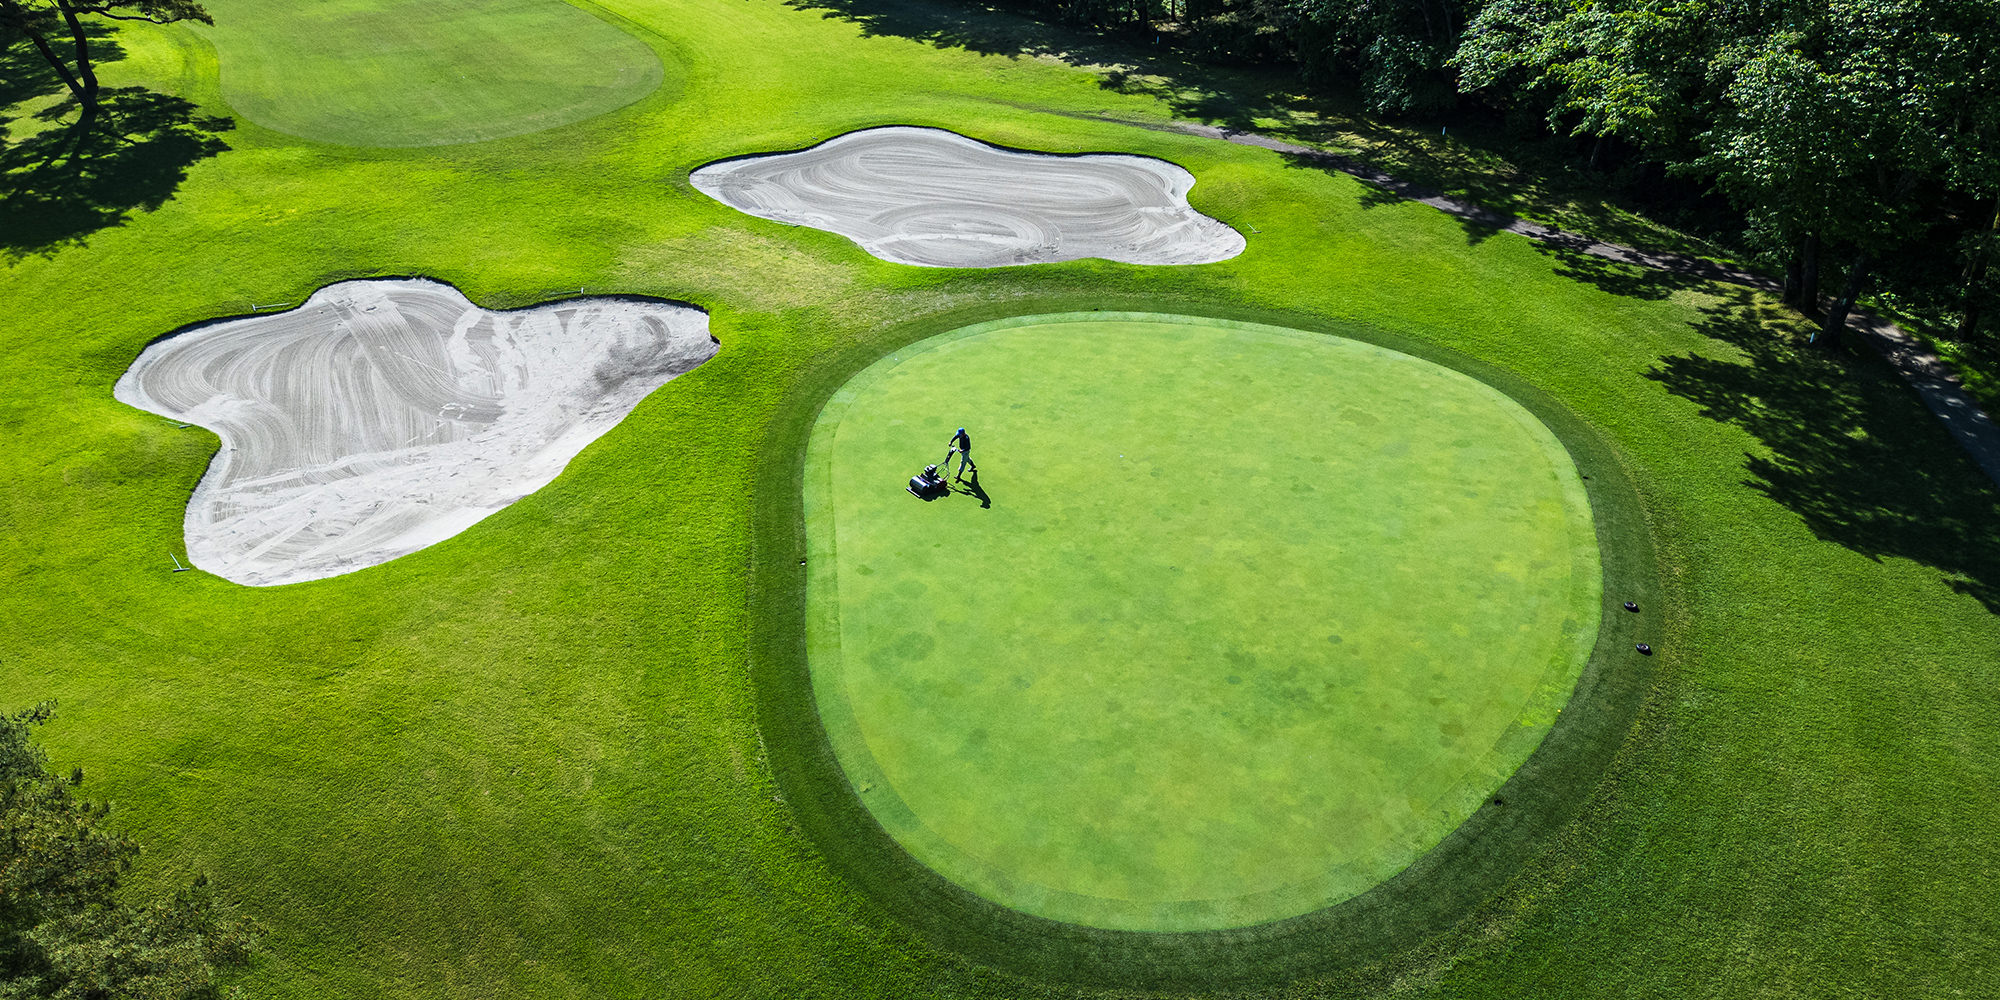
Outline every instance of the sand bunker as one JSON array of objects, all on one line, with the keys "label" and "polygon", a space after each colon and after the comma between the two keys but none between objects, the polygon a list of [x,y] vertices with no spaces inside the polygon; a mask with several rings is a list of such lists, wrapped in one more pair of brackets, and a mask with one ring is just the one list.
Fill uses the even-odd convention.
[{"label": "sand bunker", "polygon": [[695,170],[690,179],[697,189],[739,210],[766,219],[830,231],[848,237],[877,258],[907,264],[948,267],[991,267],[1096,257],[1134,264],[1200,264],[1224,260],[1242,253],[1246,240],[1232,228],[1191,208],[1186,197],[1195,177],[1180,166],[1154,158],[1112,154],[1065,156],[1009,151],[943,130],[897,126],[848,133],[803,151],[722,161]]},{"label": "sand bunker", "polygon": [[149,346],[115,386],[115,397],[129,405],[213,429],[224,445],[192,496],[184,527],[192,563],[241,584],[270,585],[329,577],[381,563],[450,537],[551,481],[582,448],[612,428],[649,393],[717,352],[703,312],[689,306],[605,298],[578,299],[504,313],[477,308],[452,286],[421,280],[348,281],[321,289],[297,310],[201,326]]}]

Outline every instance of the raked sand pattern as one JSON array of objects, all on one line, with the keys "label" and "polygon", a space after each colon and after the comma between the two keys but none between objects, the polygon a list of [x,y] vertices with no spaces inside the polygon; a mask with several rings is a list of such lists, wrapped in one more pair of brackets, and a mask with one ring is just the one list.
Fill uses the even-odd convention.
[{"label": "raked sand pattern", "polygon": [[1202,264],[1233,258],[1246,248],[1241,233],[1191,208],[1186,197],[1196,180],[1187,170],[1164,160],[1116,153],[1067,156],[1009,151],[941,129],[895,126],[848,133],[806,150],[723,161],[696,169],[690,178],[696,189],[752,216],[839,233],[880,259],[906,264],[946,267],[990,267],[1097,258],[1136,264]]},{"label": "raked sand pattern", "polygon": [[328,577],[378,564],[446,539],[552,481],[582,448],[609,430],[652,391],[716,353],[705,313],[686,305],[588,297],[508,312],[481,310],[451,286],[423,280],[348,281],[322,289],[296,310],[217,323],[162,340],[147,348],[115,386],[115,397],[129,405],[213,429],[223,446],[191,498],[184,527],[192,564],[241,584],[274,585]]}]

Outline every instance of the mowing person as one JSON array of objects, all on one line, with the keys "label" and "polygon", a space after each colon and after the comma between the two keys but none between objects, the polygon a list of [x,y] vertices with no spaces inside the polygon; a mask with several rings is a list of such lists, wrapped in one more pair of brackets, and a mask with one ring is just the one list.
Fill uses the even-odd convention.
[{"label": "mowing person", "polygon": [[971,440],[965,429],[961,427],[951,439],[944,465],[948,468],[953,454],[959,455],[960,464],[957,474],[953,477],[957,481],[963,482],[965,472],[969,467],[976,474],[977,468],[970,458]]}]

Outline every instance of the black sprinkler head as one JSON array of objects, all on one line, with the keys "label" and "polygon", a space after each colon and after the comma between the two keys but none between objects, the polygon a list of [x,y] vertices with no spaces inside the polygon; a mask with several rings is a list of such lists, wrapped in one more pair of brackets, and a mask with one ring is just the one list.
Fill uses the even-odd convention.
[{"label": "black sprinkler head", "polygon": [[1637,651],[1643,655],[1651,656],[1653,651],[1649,644],[1641,643],[1636,646]]},{"label": "black sprinkler head", "polygon": [[1624,609],[1630,612],[1636,612],[1640,609],[1635,602],[1627,601],[1623,605]]}]

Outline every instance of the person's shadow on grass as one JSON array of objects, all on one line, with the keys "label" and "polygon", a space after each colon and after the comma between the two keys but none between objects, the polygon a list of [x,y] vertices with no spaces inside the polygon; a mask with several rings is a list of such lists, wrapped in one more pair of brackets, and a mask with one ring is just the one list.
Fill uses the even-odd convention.
[{"label": "person's shadow on grass", "polygon": [[984,489],[980,483],[978,471],[976,467],[971,470],[971,476],[969,480],[955,487],[954,492],[975,497],[980,500],[982,509],[988,509],[992,507],[992,502],[990,496]]}]

